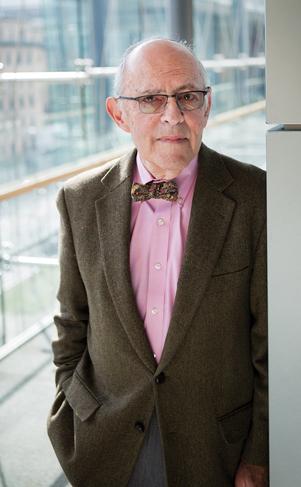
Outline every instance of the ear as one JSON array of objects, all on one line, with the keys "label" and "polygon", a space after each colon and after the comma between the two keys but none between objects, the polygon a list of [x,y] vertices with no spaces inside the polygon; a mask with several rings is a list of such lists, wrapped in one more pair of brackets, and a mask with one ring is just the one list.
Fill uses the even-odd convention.
[{"label": "ear", "polygon": [[108,114],[115,123],[123,130],[127,132],[131,132],[129,126],[127,122],[127,118],[124,111],[120,107],[120,105],[116,99],[117,98],[112,97],[108,97],[106,101],[106,109]]}]

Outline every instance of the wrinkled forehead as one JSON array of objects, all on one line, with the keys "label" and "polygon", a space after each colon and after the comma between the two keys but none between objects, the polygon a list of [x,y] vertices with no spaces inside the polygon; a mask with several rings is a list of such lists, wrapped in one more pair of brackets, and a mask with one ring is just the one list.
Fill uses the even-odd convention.
[{"label": "wrinkled forehead", "polygon": [[197,89],[202,88],[203,81],[199,67],[193,56],[183,48],[162,45],[160,46],[145,46],[131,53],[129,57],[124,75],[125,87],[133,93],[161,92],[166,90],[171,91]]}]

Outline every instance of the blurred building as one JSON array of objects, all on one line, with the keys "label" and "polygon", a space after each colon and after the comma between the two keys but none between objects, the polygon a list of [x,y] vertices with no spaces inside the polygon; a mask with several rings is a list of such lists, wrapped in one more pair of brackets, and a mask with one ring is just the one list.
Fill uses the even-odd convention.
[{"label": "blurred building", "polygon": [[[47,90],[43,89],[37,91],[34,84],[27,84],[21,89],[15,85],[1,84],[0,89],[0,119],[1,129],[0,133],[1,161],[1,183],[15,177],[14,161],[18,158],[25,156],[35,149],[36,142],[35,133],[44,126],[44,120],[47,108]],[[16,9],[0,12],[0,59],[5,71],[13,71],[17,69],[24,72],[33,70],[42,71],[47,70],[47,53],[44,45],[42,23],[40,19],[31,15],[29,10],[23,18],[18,18]],[[27,175],[25,166],[21,172],[23,176]],[[30,164],[30,157],[27,162]]]}]

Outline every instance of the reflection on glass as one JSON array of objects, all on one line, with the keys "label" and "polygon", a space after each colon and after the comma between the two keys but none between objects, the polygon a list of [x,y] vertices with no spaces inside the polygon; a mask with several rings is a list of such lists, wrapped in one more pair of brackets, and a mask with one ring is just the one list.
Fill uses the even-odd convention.
[{"label": "reflection on glass", "polygon": [[[151,36],[167,36],[167,0],[0,0],[0,72],[74,71],[83,69],[83,59],[93,60],[95,66],[116,66],[124,50],[129,44]],[[112,78],[97,78],[85,83],[73,82],[4,82],[0,77],[0,193],[9,186],[67,164],[75,166],[89,155],[98,154],[110,148],[118,148],[130,140],[114,127],[104,111],[105,98],[112,93]],[[53,184],[0,202],[0,346],[5,343],[9,344],[46,318],[52,316],[56,305],[55,297],[58,283],[57,249],[58,218],[55,206],[55,196],[59,186]],[[46,437],[45,419],[53,394],[50,344],[52,330],[48,329],[1,362],[3,396],[0,411],[5,419],[5,432],[0,431],[0,476],[4,486],[65,485],[60,469]],[[264,1],[258,0],[194,0],[193,5],[194,41],[196,54],[203,60],[262,56],[264,51]],[[213,87],[213,115],[264,99],[264,70],[257,67],[239,69],[216,69],[209,72],[210,83]],[[263,164],[264,133],[262,113],[207,130],[204,142],[237,158],[251,162]],[[30,438],[26,443],[29,421],[31,421]]]},{"label": "reflection on glass", "polygon": [[[82,69],[83,59],[93,60],[96,66],[115,66],[126,46],[150,35],[167,35],[166,2],[159,0],[150,3],[140,0],[116,1],[92,0],[0,0],[0,60],[4,72],[66,71]],[[74,166],[87,157],[129,142],[127,134],[117,131],[105,113],[105,98],[112,93],[112,78],[95,78],[87,82],[52,83],[32,82],[0,82],[0,187],[8,183],[17,183],[27,178],[65,164]],[[26,293],[31,285],[40,291],[39,278],[51,283],[55,276],[55,266],[45,264],[26,264],[23,258],[31,256],[38,258],[56,256],[57,219],[54,207],[55,188],[51,186],[1,203],[1,276],[0,280],[2,323],[9,323],[9,331],[1,333],[5,340],[23,330],[42,315],[39,306],[46,313],[51,311],[52,304],[47,306],[43,295],[34,304]],[[233,58],[262,55],[264,43],[264,15],[262,1],[237,2],[220,0],[215,2],[204,1],[194,2],[195,52],[203,59]],[[213,87],[213,115],[259,100],[264,98],[264,72],[262,68],[251,67],[242,69],[216,69],[209,72],[210,83]],[[51,215],[50,222],[45,233],[44,214]],[[226,134],[228,129],[220,129],[221,138]],[[45,296],[51,291],[45,286]],[[208,139],[213,140],[209,130]],[[22,263],[16,258],[23,257]]]},{"label": "reflection on glass", "polygon": [[0,345],[9,341],[46,316],[53,312],[55,308],[55,296],[58,276],[57,257],[57,242],[58,222],[55,205],[55,195],[58,189],[57,185],[52,185],[9,200],[0,202],[0,233],[1,237],[0,246],[1,260],[0,264],[1,278],[0,282],[2,315],[0,338]]}]

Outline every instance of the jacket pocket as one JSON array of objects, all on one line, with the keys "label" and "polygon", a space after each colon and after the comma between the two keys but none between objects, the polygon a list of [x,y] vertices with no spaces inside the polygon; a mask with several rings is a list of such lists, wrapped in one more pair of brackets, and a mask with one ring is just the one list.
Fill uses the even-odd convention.
[{"label": "jacket pocket", "polygon": [[217,277],[232,274],[239,273],[248,269],[249,269],[249,265],[244,263],[242,263],[237,265],[232,268],[226,267],[220,267],[215,268],[212,274],[212,277]]},{"label": "jacket pocket", "polygon": [[217,418],[219,425],[220,430],[224,439],[228,444],[232,444],[246,438],[248,434],[250,428],[252,415],[252,400],[238,408],[224,415]]},{"label": "jacket pocket", "polygon": [[87,420],[97,409],[101,407],[103,403],[99,400],[96,397],[88,388],[83,382],[75,371],[71,378],[69,378],[62,384],[62,388],[65,394],[67,401],[75,413],[81,421]]},{"label": "jacket pocket", "polygon": [[247,265],[243,265],[245,266],[240,267],[217,269],[214,270],[209,281],[207,291],[207,295],[212,295],[214,296],[222,294],[224,300],[229,300],[229,295],[232,297],[236,297],[241,296],[241,293],[247,291],[249,287],[250,271],[250,267]]}]

